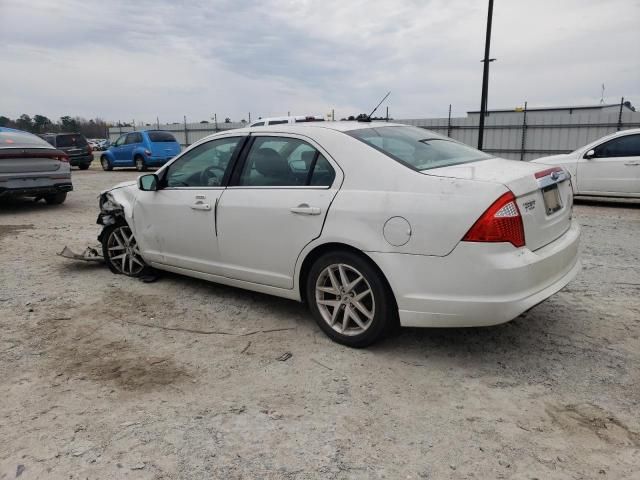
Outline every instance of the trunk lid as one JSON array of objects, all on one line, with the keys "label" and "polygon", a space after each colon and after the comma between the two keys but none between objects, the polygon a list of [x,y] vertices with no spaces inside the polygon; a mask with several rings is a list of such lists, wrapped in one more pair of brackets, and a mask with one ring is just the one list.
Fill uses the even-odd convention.
[{"label": "trunk lid", "polygon": [[0,174],[23,174],[49,172],[54,172],[60,169],[60,161],[58,158],[63,155],[62,151],[42,149],[0,149]]},{"label": "trunk lid", "polygon": [[550,168],[548,165],[493,158],[486,160],[432,169],[422,172],[428,175],[502,184],[512,191],[515,196],[523,222],[526,246],[533,251],[541,248],[563,235],[570,227],[572,215],[573,199],[569,172],[559,167]]}]

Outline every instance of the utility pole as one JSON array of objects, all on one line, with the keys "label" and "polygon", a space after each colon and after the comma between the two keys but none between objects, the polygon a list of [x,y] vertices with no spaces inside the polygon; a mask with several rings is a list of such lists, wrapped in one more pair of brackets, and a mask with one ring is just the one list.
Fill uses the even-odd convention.
[{"label": "utility pole", "polygon": [[489,63],[495,60],[490,58],[490,46],[493,6],[493,0],[489,0],[487,22],[485,45],[485,52],[483,61],[483,76],[481,102],[481,107],[479,123],[478,138],[478,149],[482,150],[483,146],[484,128],[484,124],[487,107],[487,98],[489,74]]}]

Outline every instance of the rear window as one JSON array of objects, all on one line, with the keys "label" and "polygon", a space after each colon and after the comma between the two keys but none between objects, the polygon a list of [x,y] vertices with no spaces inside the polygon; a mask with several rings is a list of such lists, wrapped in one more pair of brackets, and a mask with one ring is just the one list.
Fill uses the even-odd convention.
[{"label": "rear window", "polygon": [[23,147],[34,148],[53,148],[50,144],[41,138],[26,132],[16,131],[6,131],[0,130],[0,148],[19,148]]},{"label": "rear window", "polygon": [[268,122],[268,125],[272,125],[285,124],[289,123],[288,120],[272,120]]},{"label": "rear window", "polygon": [[73,147],[75,146],[82,147],[87,145],[87,142],[83,135],[77,134],[70,134],[66,135],[58,135],[56,138],[56,146],[59,148]]},{"label": "rear window", "polygon": [[161,131],[157,131],[153,132],[148,132],[148,136],[150,141],[153,142],[176,142],[176,140],[174,136],[170,133]]},{"label": "rear window", "polygon": [[416,127],[386,126],[349,131],[345,133],[365,143],[408,167],[418,171],[454,165],[492,158],[491,156],[471,147],[438,135],[430,131]]}]

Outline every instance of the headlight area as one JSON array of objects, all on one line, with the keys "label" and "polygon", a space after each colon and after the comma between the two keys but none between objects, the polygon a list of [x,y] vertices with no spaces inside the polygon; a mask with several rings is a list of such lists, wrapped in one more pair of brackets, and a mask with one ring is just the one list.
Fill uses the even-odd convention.
[{"label": "headlight area", "polygon": [[105,192],[100,195],[99,200],[100,213],[98,215],[97,224],[105,226],[111,225],[117,222],[120,218],[124,218],[124,210],[122,206],[113,199],[109,192]]}]

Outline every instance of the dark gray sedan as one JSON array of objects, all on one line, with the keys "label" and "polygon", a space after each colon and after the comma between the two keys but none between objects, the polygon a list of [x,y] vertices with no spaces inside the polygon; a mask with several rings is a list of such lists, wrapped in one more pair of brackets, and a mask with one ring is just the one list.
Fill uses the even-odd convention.
[{"label": "dark gray sedan", "polygon": [[18,130],[0,127],[0,198],[13,197],[33,197],[37,200],[43,199],[49,204],[60,204],[64,202],[69,191],[73,190],[69,160],[67,154],[53,147],[47,142],[35,135]]}]

